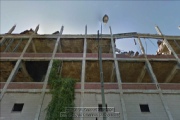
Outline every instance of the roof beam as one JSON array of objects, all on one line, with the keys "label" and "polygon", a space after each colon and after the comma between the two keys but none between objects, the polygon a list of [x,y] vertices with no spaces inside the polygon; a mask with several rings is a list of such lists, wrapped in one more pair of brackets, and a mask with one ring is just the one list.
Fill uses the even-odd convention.
[{"label": "roof beam", "polygon": [[[175,36],[165,35],[163,36],[156,34],[139,33],[133,34],[129,33],[122,33],[118,34],[113,34],[113,38],[116,39],[131,38],[147,38],[160,39],[164,39],[165,36],[167,38],[165,39],[172,40],[180,40],[180,36]],[[21,34],[0,34],[0,37],[13,38],[11,37],[16,38],[29,38],[31,35]],[[36,34],[32,35],[32,36],[36,38],[58,38],[59,34],[49,34],[41,35]],[[81,38],[83,39],[85,35],[73,34],[75,35],[71,34],[64,34],[60,37],[63,38]],[[97,36],[96,34],[89,34],[85,37],[90,38],[95,38],[96,40]],[[108,34],[104,34],[103,33],[102,38],[106,38],[109,39],[112,37]]]}]

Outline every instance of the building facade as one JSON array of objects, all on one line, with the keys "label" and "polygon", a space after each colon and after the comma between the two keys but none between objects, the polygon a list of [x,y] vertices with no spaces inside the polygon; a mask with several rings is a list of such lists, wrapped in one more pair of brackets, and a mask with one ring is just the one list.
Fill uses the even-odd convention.
[{"label": "building facade", "polygon": [[[0,51],[1,59],[0,57],[1,87],[1,103],[0,120],[44,120],[46,115],[46,109],[51,99],[51,95],[49,91],[48,80],[52,65],[54,60],[60,60],[62,63],[59,69],[59,73],[63,77],[67,77],[74,78],[77,82],[75,86],[75,106],[78,108],[97,108],[97,111],[92,113],[101,113],[102,103],[102,97],[98,53],[100,45],[102,48],[102,68],[103,72],[105,104],[107,108],[113,108],[112,113],[116,113],[120,116],[107,116],[106,120],[180,120],[180,36],[163,35],[157,26],[156,29],[158,34],[130,33],[112,34],[111,27],[110,28],[110,34],[102,34],[102,40],[98,41],[96,34],[88,34],[86,25],[84,35],[67,35],[63,34],[63,25],[60,31],[50,34],[41,35],[37,33],[39,26],[34,30],[27,30],[19,34],[13,34],[14,26],[8,33],[0,35],[0,43],[1,47]],[[141,50],[141,54],[116,53],[115,41],[126,38],[131,38],[136,41]],[[141,41],[142,38],[152,38],[156,40],[161,40],[162,44],[159,44],[158,55],[147,55]],[[87,116],[85,117],[74,117],[75,120],[102,120],[102,117]]]}]

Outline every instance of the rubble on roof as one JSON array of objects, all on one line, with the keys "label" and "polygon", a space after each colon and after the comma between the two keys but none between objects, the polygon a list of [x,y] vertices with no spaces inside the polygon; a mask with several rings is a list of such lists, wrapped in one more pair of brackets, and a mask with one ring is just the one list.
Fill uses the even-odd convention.
[{"label": "rubble on roof", "polygon": [[59,34],[61,32],[57,31],[55,32],[51,34]]},{"label": "rubble on roof", "polygon": [[26,30],[20,33],[21,34],[34,34],[36,32],[31,28],[30,30]]}]

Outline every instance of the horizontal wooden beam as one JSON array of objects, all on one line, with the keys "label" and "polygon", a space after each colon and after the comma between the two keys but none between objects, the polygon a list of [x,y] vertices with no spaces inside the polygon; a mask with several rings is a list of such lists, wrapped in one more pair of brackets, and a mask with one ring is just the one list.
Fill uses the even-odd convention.
[{"label": "horizontal wooden beam", "polygon": [[[180,36],[164,35],[163,36],[156,34],[139,33],[138,33],[121,33],[117,34],[113,34],[113,38],[116,39],[131,38],[147,38],[160,39],[164,39],[162,38],[166,37],[166,39],[171,40],[180,40]],[[22,34],[0,34],[0,37],[13,38],[29,38],[31,36],[34,38],[56,38],[56,40],[59,36],[59,34],[55,35],[57,34],[48,34],[40,35],[36,34],[32,35]],[[85,35],[73,34],[75,35],[71,34],[64,34],[60,37],[63,38],[82,38],[82,40],[85,36]],[[90,34],[86,35],[86,36],[87,40],[89,38],[95,38],[96,40],[97,36],[96,34]],[[103,33],[102,38],[106,38],[110,39],[111,38],[110,34],[104,34]]]}]

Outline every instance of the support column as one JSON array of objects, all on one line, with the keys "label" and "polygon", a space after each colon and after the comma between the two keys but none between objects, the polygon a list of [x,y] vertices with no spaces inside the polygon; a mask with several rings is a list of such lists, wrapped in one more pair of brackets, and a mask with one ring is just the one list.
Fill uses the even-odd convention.
[{"label": "support column", "polygon": [[120,100],[122,108],[122,110],[123,120],[127,120],[127,114],[124,100],[123,95],[122,86],[122,82],[119,70],[119,67],[117,59],[116,60],[115,46],[113,38],[112,29],[111,31],[111,26],[109,26],[111,37],[111,41],[112,49],[114,60],[115,67],[117,79],[119,90],[120,96]]},{"label": "support column", "polygon": [[[86,40],[87,32],[87,24],[85,27],[85,36],[84,41],[83,56],[82,64],[81,79],[81,103],[80,107],[82,108],[84,105],[84,88],[85,78],[85,74],[86,70],[85,72],[86,62],[86,58],[87,44],[87,38]],[[80,120],[83,120],[85,118],[81,117]],[[83,111],[80,112],[83,113]]]},{"label": "support column", "polygon": [[146,60],[146,66],[148,71],[149,71],[151,78],[152,82],[156,84],[156,87],[158,91],[159,95],[163,105],[169,119],[169,120],[173,120],[173,118],[170,111],[164,98],[160,87],[159,88],[159,84],[156,77],[154,73],[151,65],[148,59],[147,58],[146,54],[145,53],[144,48],[141,41],[139,37],[138,36],[138,40],[142,53],[143,53]]},{"label": "support column", "polygon": [[[32,40],[33,36],[32,34],[28,41],[26,45],[23,50],[23,51],[20,56],[18,60],[15,65],[15,66],[11,72],[3,88],[1,93],[0,100],[1,101],[4,95],[9,84],[13,79],[17,72],[20,66],[21,61],[22,63],[23,56],[27,49]],[[12,29],[11,31],[13,31]]]},{"label": "support column", "polygon": [[59,36],[57,39],[53,52],[51,59],[49,63],[47,71],[43,85],[42,91],[41,94],[39,103],[36,114],[35,119],[35,120],[39,120],[40,115],[42,106],[43,104],[44,99],[45,95],[46,88],[48,83],[49,75],[52,67],[53,61],[53,60],[55,56],[56,51],[57,51],[60,40],[63,30],[64,27],[62,25],[61,30]]}]

